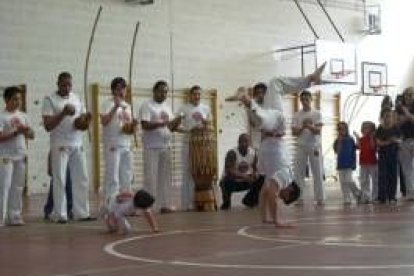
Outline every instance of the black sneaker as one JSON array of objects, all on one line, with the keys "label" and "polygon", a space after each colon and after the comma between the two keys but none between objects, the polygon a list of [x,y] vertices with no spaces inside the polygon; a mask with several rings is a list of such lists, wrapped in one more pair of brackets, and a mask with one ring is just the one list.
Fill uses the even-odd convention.
[{"label": "black sneaker", "polygon": [[222,210],[228,210],[230,208],[230,204],[228,203],[223,203],[220,208]]},{"label": "black sneaker", "polygon": [[82,222],[86,222],[95,221],[98,219],[93,217],[88,216],[88,217],[80,218],[76,221]]},{"label": "black sneaker", "polygon": [[172,210],[171,209],[166,207],[162,207],[160,210],[161,215],[162,214],[166,214],[171,213],[174,211]]},{"label": "black sneaker", "polygon": [[52,219],[50,217],[51,213],[44,213],[44,215],[43,219],[46,221],[50,221]]},{"label": "black sneaker", "polygon": [[249,208],[253,208],[258,204],[255,204],[255,202],[253,200],[244,198],[243,197],[242,204]]}]

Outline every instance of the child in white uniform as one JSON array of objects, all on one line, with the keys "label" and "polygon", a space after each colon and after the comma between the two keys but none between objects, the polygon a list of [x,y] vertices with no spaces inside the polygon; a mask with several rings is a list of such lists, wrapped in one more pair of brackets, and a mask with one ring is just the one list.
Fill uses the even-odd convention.
[{"label": "child in white uniform", "polygon": [[23,225],[22,212],[22,196],[25,179],[26,155],[26,143],[25,138],[34,139],[34,132],[28,125],[27,115],[19,110],[21,103],[21,90],[17,87],[7,87],[3,95],[6,106],[5,110],[0,113],[0,226],[5,224],[14,225]]},{"label": "child in white uniform", "polygon": [[158,226],[154,216],[149,208],[153,205],[154,201],[153,196],[143,190],[140,190],[133,194],[129,192],[124,192],[117,195],[112,196],[109,204],[104,211],[104,216],[105,222],[108,228],[109,232],[113,233],[117,232],[123,234],[128,234],[131,230],[131,226],[125,216],[131,215],[135,213],[137,209],[142,209],[144,216],[151,228],[153,232],[158,232]]},{"label": "child in white uniform", "polygon": [[105,162],[105,181],[103,191],[105,201],[122,190],[130,190],[133,177],[132,158],[130,136],[134,133],[137,122],[133,117],[131,111],[131,106],[125,101],[127,82],[122,78],[118,77],[113,79],[111,83],[112,99],[107,101],[104,106],[103,111],[100,116],[103,127],[103,138]]},{"label": "child in white uniform", "polygon": [[183,180],[181,192],[181,206],[183,210],[193,210],[194,194],[194,181],[192,176],[189,158],[189,147],[190,133],[192,129],[201,128],[206,128],[211,116],[209,106],[206,105],[200,102],[201,94],[202,90],[200,86],[196,85],[196,86],[191,87],[189,95],[189,103],[182,106],[179,110],[177,116],[183,116],[181,131],[184,133],[182,149],[182,166]]}]

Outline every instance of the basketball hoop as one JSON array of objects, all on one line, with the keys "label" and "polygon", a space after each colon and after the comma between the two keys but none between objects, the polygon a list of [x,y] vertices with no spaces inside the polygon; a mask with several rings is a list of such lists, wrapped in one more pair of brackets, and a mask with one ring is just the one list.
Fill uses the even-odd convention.
[{"label": "basketball hoop", "polygon": [[345,71],[331,72],[331,75],[333,75],[335,79],[340,79],[345,77],[355,72],[355,70],[343,70]]},{"label": "basketball hoop", "polygon": [[361,69],[362,77],[361,75],[362,83],[361,89],[363,94],[372,95],[385,95],[388,93],[387,88],[395,85],[388,84],[388,78],[387,65],[386,63],[368,62],[361,62],[362,71]]},{"label": "basketball hoop", "polygon": [[370,87],[375,94],[379,94],[383,90],[389,87],[393,87],[396,85],[385,84],[384,85],[370,86]]}]

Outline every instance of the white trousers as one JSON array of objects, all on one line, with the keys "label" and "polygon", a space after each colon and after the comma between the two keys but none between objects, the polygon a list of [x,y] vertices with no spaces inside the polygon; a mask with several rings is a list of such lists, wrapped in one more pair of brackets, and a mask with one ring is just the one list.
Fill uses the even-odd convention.
[{"label": "white trousers", "polygon": [[[378,167],[375,163],[375,165],[360,165],[359,176],[359,182],[361,187],[361,191],[365,199],[377,200],[378,196]],[[372,191],[371,188],[371,182],[372,184]]]},{"label": "white trousers", "polygon": [[182,145],[182,174],[181,197],[181,208],[184,210],[188,210],[193,208],[194,196],[194,192],[195,186],[194,181],[192,175],[190,160],[189,151],[189,141],[184,141]]},{"label": "white trousers", "polygon": [[361,196],[361,192],[353,178],[352,173],[353,175],[353,170],[351,169],[340,169],[342,170],[338,170],[338,175],[341,188],[343,195],[343,199],[344,203],[351,203],[352,199],[352,195],[357,201]]},{"label": "white trousers", "polygon": [[0,225],[7,223],[7,219],[11,220],[15,220],[21,218],[22,208],[22,198],[23,190],[25,179],[25,172],[26,162],[24,157],[18,160],[14,160],[7,158],[0,158]]},{"label": "white trousers", "polygon": [[407,139],[403,141],[400,145],[399,156],[400,162],[402,169],[406,187],[407,191],[407,197],[412,198],[414,198],[414,168],[413,164],[414,156],[414,138],[410,138],[412,139]]},{"label": "white trousers", "polygon": [[144,189],[151,194],[155,196],[155,208],[171,207],[171,159],[171,154],[169,148],[145,148],[143,152],[144,172]]},{"label": "white trousers", "polygon": [[314,199],[317,201],[322,201],[325,199],[323,183],[323,168],[322,151],[320,147],[307,147],[298,145],[295,158],[295,164],[294,169],[295,179],[298,185],[303,189],[304,185],[305,185],[306,169],[309,160],[309,162],[311,171],[314,184]]},{"label": "white trousers", "polygon": [[89,216],[89,183],[84,152],[83,147],[52,147],[51,150],[52,177],[53,177],[53,189],[54,209],[57,219],[67,220],[67,207],[65,191],[67,166],[69,166],[70,175],[72,182],[73,204],[73,213],[75,218],[85,218]]},{"label": "white trousers", "polygon": [[132,158],[132,153],[130,147],[126,146],[106,146],[104,151],[105,165],[105,180],[103,190],[103,194],[106,203],[113,196],[117,194],[121,191],[130,191],[133,177]]}]

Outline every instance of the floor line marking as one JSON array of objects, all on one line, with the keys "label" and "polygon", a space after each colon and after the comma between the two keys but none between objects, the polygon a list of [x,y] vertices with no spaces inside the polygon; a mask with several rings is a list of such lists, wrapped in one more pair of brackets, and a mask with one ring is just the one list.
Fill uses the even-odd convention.
[{"label": "floor line marking", "polygon": [[[158,234],[144,235],[118,240],[109,244],[104,247],[104,251],[111,255],[124,259],[135,261],[140,261],[148,263],[199,267],[208,268],[228,268],[251,269],[264,269],[287,270],[309,270],[324,271],[329,270],[333,271],[340,270],[368,270],[391,269],[414,268],[414,264],[392,264],[386,265],[382,264],[374,265],[293,265],[266,265],[244,264],[230,264],[208,263],[175,260],[171,261],[132,256],[127,254],[123,254],[116,251],[115,246],[135,240],[140,240],[148,238],[155,238],[160,236],[164,236],[202,232],[220,230],[217,228],[210,228],[212,229],[181,230],[166,232]],[[291,243],[295,243],[285,246],[290,247],[313,244],[318,244],[326,246],[366,246],[379,247],[383,246],[382,244],[372,245],[367,244],[363,245],[348,243],[329,242],[323,241],[313,242],[298,240],[291,240],[281,239],[277,240],[253,235],[248,233],[245,231],[253,226],[242,226],[237,232],[238,235],[264,240],[270,240]],[[297,219],[299,221],[316,219],[312,218]],[[342,218],[345,216],[336,216],[334,217],[324,217],[327,218]],[[367,217],[363,215],[357,215],[353,217]],[[239,253],[244,254],[241,250]],[[386,246],[386,248],[390,248],[390,246]],[[407,247],[409,250],[411,247]]]}]

